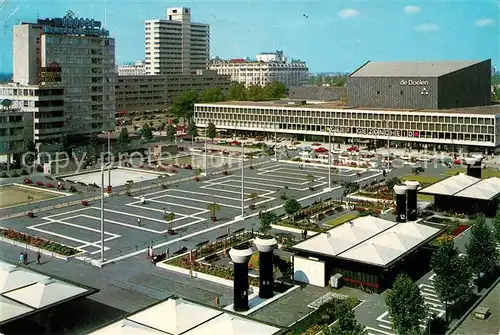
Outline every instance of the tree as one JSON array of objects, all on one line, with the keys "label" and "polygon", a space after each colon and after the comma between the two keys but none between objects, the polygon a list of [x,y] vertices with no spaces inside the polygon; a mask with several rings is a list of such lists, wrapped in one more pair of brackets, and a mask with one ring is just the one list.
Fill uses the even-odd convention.
[{"label": "tree", "polygon": [[96,133],[92,133],[89,139],[89,145],[91,149],[94,154],[98,152],[100,142],[98,137]]},{"label": "tree", "polygon": [[276,81],[274,82],[268,83],[263,89],[263,97],[266,99],[280,99],[286,96],[286,87],[283,83]]},{"label": "tree", "polygon": [[168,141],[173,142],[174,142],[176,137],[177,131],[175,126],[171,124],[168,124],[166,128],[166,136]]},{"label": "tree", "polygon": [[253,210],[255,209],[255,203],[258,198],[259,198],[259,194],[257,193],[251,193],[249,196],[249,198],[251,201],[250,209]]},{"label": "tree", "polygon": [[323,331],[323,335],[365,335],[366,333],[365,327],[358,323],[353,312],[346,300],[340,300],[337,305],[337,310],[335,314],[338,315],[338,321],[331,327],[326,327]]},{"label": "tree", "polygon": [[119,146],[126,147],[130,142],[129,133],[127,127],[123,127],[120,132],[119,137],[118,135],[117,142]]},{"label": "tree", "polygon": [[220,88],[212,87],[213,88],[208,88],[204,90],[199,98],[200,103],[201,102],[206,103],[220,102],[225,100],[224,94]]},{"label": "tree", "polygon": [[260,216],[260,226],[259,230],[262,235],[267,236],[271,230],[271,225],[277,222],[278,220],[278,216],[273,212],[263,212]]},{"label": "tree", "polygon": [[141,137],[146,140],[151,140],[153,137],[153,133],[151,128],[149,124],[147,123],[145,123],[142,128],[141,131]]},{"label": "tree", "polygon": [[197,92],[192,90],[187,90],[189,91],[184,91],[173,99],[172,107],[170,111],[177,118],[183,118],[184,123],[192,118],[194,109],[194,104],[197,100],[198,96]]},{"label": "tree", "polygon": [[251,101],[261,101],[265,99],[264,92],[263,88],[261,86],[253,85],[249,87],[248,87],[246,91],[246,98]]},{"label": "tree", "polygon": [[30,165],[37,159],[38,151],[36,147],[36,145],[33,139],[29,139],[26,143],[26,147],[27,151],[26,156],[26,163],[28,163]]},{"label": "tree", "polygon": [[392,320],[392,326],[397,334],[421,334],[420,325],[422,321],[427,315],[427,310],[425,306],[424,301],[419,288],[411,279],[407,274],[400,274],[396,279],[391,290],[387,294],[385,301],[388,308],[389,314]]},{"label": "tree", "polygon": [[217,130],[215,125],[213,122],[209,122],[206,131],[206,136],[212,140],[212,144],[214,139],[217,135]]},{"label": "tree", "polygon": [[175,213],[171,212],[172,213],[165,214],[164,218],[169,224],[169,230],[172,230],[172,222],[175,218]]},{"label": "tree", "polygon": [[418,174],[423,173],[425,172],[425,168],[424,168],[420,166],[417,167],[413,168],[412,169],[412,173],[415,175],[420,175]]},{"label": "tree", "polygon": [[194,120],[191,119],[188,124],[188,127],[187,132],[189,136],[190,136],[192,140],[198,137],[199,136],[197,127],[194,121]]},{"label": "tree", "polygon": [[342,187],[344,188],[343,193],[344,196],[354,193],[358,191],[360,187],[356,182],[350,181],[346,181],[348,182],[342,182]]},{"label": "tree", "polygon": [[247,99],[246,94],[246,89],[243,83],[233,83],[229,89],[227,96],[227,99],[230,100],[243,101]]},{"label": "tree", "polygon": [[71,143],[67,135],[63,135],[60,140],[59,142],[61,151],[68,154],[69,156],[71,149]]},{"label": "tree", "polygon": [[394,178],[388,179],[385,183],[385,184],[388,190],[391,192],[393,191],[394,186],[401,183],[400,179],[396,177],[392,177]]},{"label": "tree", "polygon": [[217,220],[216,214],[219,210],[220,212],[220,205],[214,202],[208,205],[207,208],[210,211],[211,215],[211,221],[214,222]]},{"label": "tree", "polygon": [[479,292],[481,288],[480,282],[481,273],[487,273],[493,270],[498,262],[499,254],[496,248],[496,242],[497,242],[493,233],[486,223],[484,216],[478,216],[471,228],[471,236],[469,242],[466,246],[466,250],[470,268],[472,272],[477,275],[477,287]]},{"label": "tree", "polygon": [[440,298],[445,304],[445,308],[446,318],[448,318],[447,308],[449,303],[454,303],[458,301],[465,301],[470,295],[470,285],[472,274],[468,266],[465,258],[460,256],[460,252],[454,245],[453,241],[443,243],[433,256],[430,263],[431,267],[436,275],[434,282],[435,288]]},{"label": "tree", "polygon": [[500,210],[498,211],[497,212],[495,217],[493,220],[494,231],[496,240],[497,240],[497,243],[500,243]]},{"label": "tree", "polygon": [[293,198],[291,198],[286,200],[283,206],[286,213],[294,219],[294,217],[293,215],[302,208],[302,207],[299,202],[295,199]]},{"label": "tree", "polygon": [[306,178],[308,181],[309,188],[310,190],[314,190],[314,184],[315,178],[313,174],[308,174],[307,173]]}]

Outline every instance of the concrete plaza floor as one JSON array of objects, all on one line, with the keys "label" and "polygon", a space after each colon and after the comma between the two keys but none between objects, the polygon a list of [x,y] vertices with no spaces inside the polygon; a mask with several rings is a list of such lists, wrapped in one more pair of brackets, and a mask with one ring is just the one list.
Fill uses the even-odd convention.
[{"label": "concrete plaza floor", "polygon": [[[170,176],[174,174],[162,173],[150,171],[143,171],[136,169],[114,168],[109,171],[105,169],[104,174],[104,186],[110,185],[109,180],[109,175],[111,178],[111,184],[117,187],[125,185],[129,181],[136,183],[158,179],[159,176],[166,175]],[[102,178],[100,170],[94,172],[82,173],[70,175],[65,175],[61,177],[62,179],[75,182],[81,182],[87,184],[94,184],[101,185]]]}]

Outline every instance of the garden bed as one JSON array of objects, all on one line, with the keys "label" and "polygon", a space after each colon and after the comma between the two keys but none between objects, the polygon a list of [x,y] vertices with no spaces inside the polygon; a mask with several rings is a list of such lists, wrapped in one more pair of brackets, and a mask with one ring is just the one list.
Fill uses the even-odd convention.
[{"label": "garden bed", "polygon": [[[339,310],[338,305],[344,301],[339,298],[335,298],[325,303],[307,316],[290,327],[290,330],[285,334],[290,335],[315,335],[331,324],[340,317],[337,314]],[[352,309],[359,305],[360,301],[353,297],[347,297],[346,301],[350,309]]]},{"label": "garden bed", "polygon": [[341,216],[326,223],[326,225],[330,226],[331,227],[335,227],[340,225],[344,223],[352,220],[355,219],[360,216],[360,213],[358,212],[354,212],[356,213],[348,213]]},{"label": "garden bed", "polygon": [[4,242],[16,245],[21,243],[31,247],[33,247],[29,249],[36,251],[40,251],[42,253],[51,255],[55,253],[55,257],[65,259],[76,256],[80,254],[84,253],[84,251],[80,250],[57,243],[41,238],[34,236],[29,235],[12,229],[0,228],[0,233]]}]

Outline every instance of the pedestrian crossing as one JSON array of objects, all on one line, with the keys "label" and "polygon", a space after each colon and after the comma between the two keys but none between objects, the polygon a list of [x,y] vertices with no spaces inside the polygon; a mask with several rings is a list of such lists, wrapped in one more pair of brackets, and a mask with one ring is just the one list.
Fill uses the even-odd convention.
[{"label": "pedestrian crossing", "polygon": [[[421,322],[420,327],[425,330],[430,319],[434,313],[438,317],[443,317],[445,313],[444,305],[439,299],[434,287],[433,282],[435,277],[435,273],[428,278],[428,283],[418,285],[420,289],[421,294],[424,299],[424,304],[428,307],[429,315]],[[366,330],[368,335],[396,335],[396,332],[392,329],[392,325],[388,311],[384,311],[376,320],[378,325],[372,327],[367,325]]]}]

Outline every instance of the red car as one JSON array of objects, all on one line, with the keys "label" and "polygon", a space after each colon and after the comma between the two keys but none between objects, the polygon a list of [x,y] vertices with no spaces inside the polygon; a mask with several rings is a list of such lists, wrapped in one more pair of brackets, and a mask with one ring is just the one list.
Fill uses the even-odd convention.
[{"label": "red car", "polygon": [[323,153],[328,152],[328,149],[327,149],[323,147],[318,147],[320,148],[316,148],[314,151],[317,153]]},{"label": "red car", "polygon": [[241,145],[241,142],[237,141],[232,141],[228,143],[231,145]]},{"label": "red car", "polygon": [[347,148],[347,151],[352,152],[358,152],[359,150],[360,149],[356,146],[352,146],[349,148]]},{"label": "red car", "polygon": [[462,159],[455,159],[453,162],[453,164],[457,165],[461,165],[465,163],[464,162]]}]

